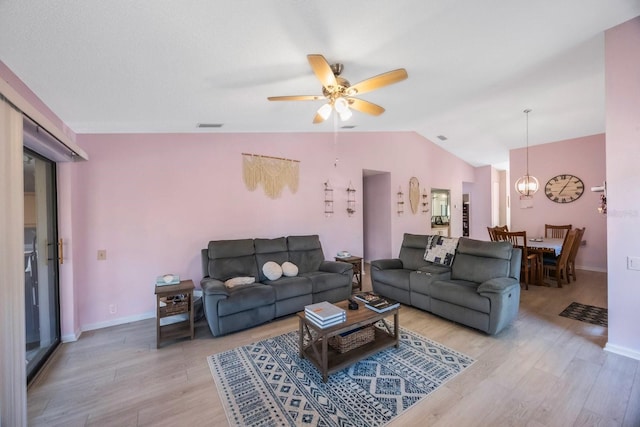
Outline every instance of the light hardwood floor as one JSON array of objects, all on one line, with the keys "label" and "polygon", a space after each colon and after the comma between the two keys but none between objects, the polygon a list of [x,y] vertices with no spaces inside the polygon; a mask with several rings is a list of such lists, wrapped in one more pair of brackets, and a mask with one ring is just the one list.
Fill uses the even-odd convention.
[{"label": "light hardwood floor", "polygon": [[[401,325],[474,358],[477,362],[388,425],[395,427],[402,426],[640,426],[640,361],[602,351],[607,339],[607,328],[557,316],[572,301],[603,307],[607,307],[606,274],[578,270],[578,281],[561,289],[534,286],[522,291],[520,315],[513,325],[496,336],[489,336],[410,307],[401,307]],[[77,342],[62,345],[49,365],[28,390],[28,417],[30,426],[226,426],[227,420],[205,356],[298,328],[296,318],[291,316],[252,329],[220,338],[213,338],[204,322],[197,325],[195,341],[184,340],[155,349],[155,320],[151,319],[84,333]],[[363,289],[371,290],[369,275],[365,273]]]}]

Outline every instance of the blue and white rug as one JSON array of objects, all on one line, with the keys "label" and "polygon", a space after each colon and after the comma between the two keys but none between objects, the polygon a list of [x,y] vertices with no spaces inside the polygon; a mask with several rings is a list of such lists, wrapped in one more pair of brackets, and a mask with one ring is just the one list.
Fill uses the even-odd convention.
[{"label": "blue and white rug", "polygon": [[475,362],[471,358],[408,330],[400,327],[400,348],[391,347],[329,376],[328,383],[322,383],[322,376],[310,361],[298,357],[298,330],[286,334],[213,355],[207,358],[230,424],[236,426],[383,426]]}]

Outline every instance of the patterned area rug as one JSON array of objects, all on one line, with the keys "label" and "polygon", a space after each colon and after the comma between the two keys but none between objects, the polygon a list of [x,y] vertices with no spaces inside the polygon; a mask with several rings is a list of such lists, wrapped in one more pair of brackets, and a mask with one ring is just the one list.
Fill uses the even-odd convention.
[{"label": "patterned area rug", "polygon": [[473,363],[473,359],[401,327],[401,343],[399,349],[392,347],[329,376],[328,383],[322,383],[322,377],[310,361],[298,358],[298,331],[292,332],[208,357],[208,362],[226,412],[230,425],[238,426],[383,426]]},{"label": "patterned area rug", "polygon": [[607,309],[579,303],[573,301],[566,309],[559,314],[561,316],[597,325],[605,327],[608,327],[608,311]]}]

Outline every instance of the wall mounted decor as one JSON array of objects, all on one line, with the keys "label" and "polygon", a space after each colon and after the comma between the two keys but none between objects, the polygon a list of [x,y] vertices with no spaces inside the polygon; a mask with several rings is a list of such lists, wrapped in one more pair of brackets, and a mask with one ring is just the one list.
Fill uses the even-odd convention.
[{"label": "wall mounted decor", "polygon": [[297,192],[299,180],[299,160],[295,160],[255,154],[242,153],[243,159],[243,179],[248,190],[253,191],[257,188],[258,184],[262,184],[264,192],[268,197],[274,199],[279,198],[285,185],[289,187],[290,191],[294,194]]},{"label": "wall mounted decor", "polygon": [[547,197],[550,200],[557,203],[570,203],[581,197],[585,189],[584,184],[581,179],[573,175],[567,174],[560,174],[550,179],[545,186],[545,193]]},{"label": "wall mounted decor", "polygon": [[333,190],[330,185],[328,179],[324,184],[324,213],[326,217],[330,217],[333,213]]},{"label": "wall mounted decor", "polygon": [[352,216],[355,212],[355,194],[356,190],[352,187],[351,181],[347,189],[347,210],[348,216]]},{"label": "wall mounted decor", "polygon": [[428,208],[429,200],[429,195],[427,192],[426,188],[424,188],[422,194],[421,199],[422,197],[422,204],[421,202],[422,208],[422,213],[425,214],[429,212],[429,206]]},{"label": "wall mounted decor", "polygon": [[397,212],[400,217],[404,212],[404,204],[403,193],[400,186],[399,186],[399,190],[397,194]]},{"label": "wall mounted decor", "polygon": [[420,197],[420,193],[419,182],[416,177],[411,177],[409,183],[409,198],[411,210],[414,215],[418,212],[418,208]]}]

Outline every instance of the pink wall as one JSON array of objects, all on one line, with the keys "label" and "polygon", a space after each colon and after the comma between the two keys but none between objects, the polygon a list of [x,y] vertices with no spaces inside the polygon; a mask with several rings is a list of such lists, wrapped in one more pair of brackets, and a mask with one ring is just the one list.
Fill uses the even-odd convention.
[{"label": "pink wall", "polygon": [[608,208],[607,220],[608,230],[608,287],[609,321],[607,349],[619,353],[640,359],[640,311],[637,306],[640,299],[640,271],[627,269],[627,256],[640,257],[640,166],[638,162],[640,158],[640,77],[640,56],[637,51],[640,44],[640,16],[605,32],[606,118],[607,146],[606,145]]},{"label": "pink wall", "polygon": [[488,240],[487,227],[491,225],[491,205],[492,167],[489,166],[475,168],[474,182],[470,194],[470,237],[475,239],[484,240]]},{"label": "pink wall", "polygon": [[[209,240],[254,237],[274,237],[296,234],[320,234],[326,258],[331,259],[337,251],[346,249],[357,255],[363,252],[362,187],[362,169],[390,171],[393,203],[385,208],[395,213],[395,193],[401,184],[406,195],[410,177],[415,176],[427,187],[449,188],[461,200],[462,181],[473,181],[474,168],[414,133],[342,133],[335,144],[333,134],[188,134],[78,135],[78,143],[90,154],[90,162],[73,164],[75,181],[72,197],[75,211],[73,255],[75,259],[78,315],[82,329],[90,329],[154,315],[153,284],[157,275],[172,271],[199,284],[201,277],[199,253]],[[242,152],[262,154],[300,160],[300,180],[298,192],[294,195],[286,187],[280,199],[273,200],[266,197],[260,188],[253,192],[246,190],[242,177]],[[420,214],[414,215],[408,211],[403,217],[391,214],[392,254],[398,254],[403,232],[424,233],[428,231],[428,217]],[[323,184],[328,178],[334,190],[334,216],[326,218],[323,211]],[[346,212],[346,189],[351,181],[356,190],[356,215],[349,217]],[[107,249],[107,261],[97,261],[98,249]],[[462,229],[457,215],[457,236]],[[116,313],[109,313],[110,305],[116,306]]]},{"label": "pink wall", "polygon": [[[541,188],[533,197],[533,208],[521,209],[519,195],[514,188],[515,181],[526,172],[526,149],[510,150],[511,230],[526,230],[529,237],[544,235],[544,224],[571,224],[575,227],[586,227],[583,239],[587,244],[579,250],[576,262],[577,268],[599,271],[607,271],[607,249],[605,244],[607,233],[606,217],[597,212],[600,194],[589,191],[592,186],[601,186],[605,178],[605,136],[601,134],[534,146],[529,146],[529,172],[539,180]],[[559,174],[572,174],[582,179],[586,188],[584,194],[572,203],[560,204],[553,202],[546,197],[544,187],[548,180]]]}]

